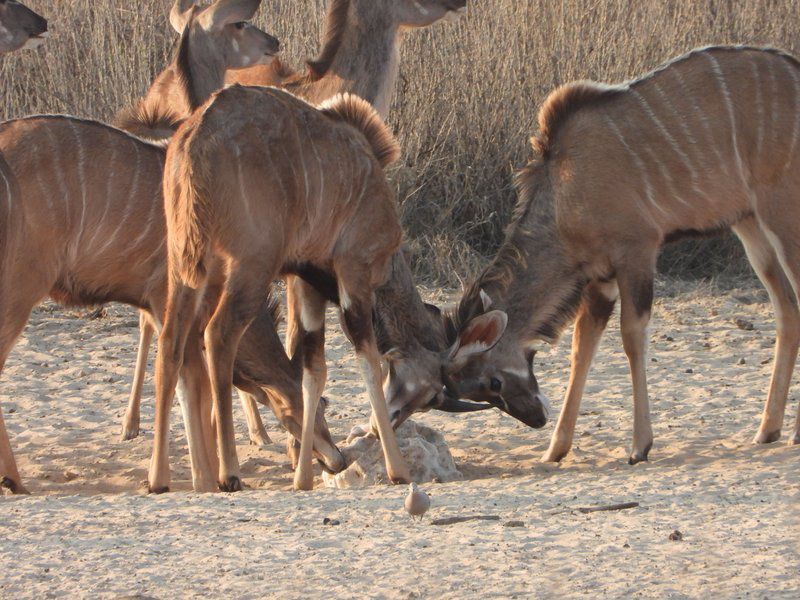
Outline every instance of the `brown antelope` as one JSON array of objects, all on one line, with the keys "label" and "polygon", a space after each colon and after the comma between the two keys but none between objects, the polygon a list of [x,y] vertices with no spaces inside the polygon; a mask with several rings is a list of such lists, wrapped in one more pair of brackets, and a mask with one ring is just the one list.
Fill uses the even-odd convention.
[{"label": "brown antelope", "polygon": [[329,0],[322,49],[318,58],[308,62],[306,72],[289,75],[280,66],[260,66],[229,73],[227,77],[228,83],[239,83],[245,85],[273,85],[279,81],[281,86],[312,103],[320,103],[340,93],[351,92],[369,101],[383,118],[387,116],[399,69],[399,55],[404,29],[426,27],[443,19],[458,15],[466,10],[467,0]]},{"label": "brown antelope", "polygon": [[[174,60],[156,78],[144,98],[133,106],[120,111],[115,120],[115,126],[147,139],[166,140],[172,136],[181,120],[189,116],[193,100],[187,96],[182,73],[187,67]],[[241,47],[250,43],[251,31],[259,31],[242,20],[232,26],[240,32],[224,31],[214,34],[205,32],[192,42],[192,68],[204,76],[193,78],[199,82],[207,82],[206,87],[196,91],[200,99],[206,98],[219,87],[218,83],[224,75],[220,68],[234,70],[251,66],[265,60],[241,52]],[[129,440],[138,436],[140,424],[140,404],[149,347],[154,333],[154,326],[145,312],[140,317],[140,340],[135,372],[127,409],[122,424],[122,440]],[[267,402],[260,391],[254,396],[239,391],[247,419],[251,443],[263,445],[271,442],[258,415],[256,400]],[[196,5],[195,0],[176,0],[171,10],[169,21],[175,31],[182,35]],[[272,57],[279,51],[279,41],[269,35],[266,42],[266,54]],[[251,4],[254,12],[258,5],[254,0]],[[211,56],[220,58],[212,61]],[[273,62],[273,57],[266,61]]]},{"label": "brown antelope", "polygon": [[[94,304],[110,301],[123,302],[147,311],[156,322],[161,322],[166,308],[166,228],[161,190],[165,149],[100,123],[62,116],[41,116],[0,123],[0,151],[7,162],[0,163],[0,228],[0,360],[2,365],[35,304],[47,296],[68,304]],[[264,305],[242,341],[236,367],[236,385],[250,392],[266,387],[287,401],[279,413],[286,428],[298,437],[302,431],[301,393],[295,367],[273,350],[281,347],[279,338],[270,337],[274,328],[269,307]],[[192,42],[206,30],[228,29],[235,36],[242,32],[232,24],[250,16],[251,3],[231,0],[217,2],[198,14],[187,27],[178,53],[190,53],[177,62],[187,65],[184,81],[195,90],[195,98],[209,83],[195,86],[190,65]],[[182,406],[189,433],[194,433],[207,419],[195,409],[199,398],[208,397],[203,356],[186,354],[182,376]],[[209,490],[213,485],[212,466],[216,459],[213,447],[205,446],[203,435],[189,435],[195,490]],[[25,492],[0,415],[0,479],[15,492]],[[319,413],[313,449],[332,471],[341,469],[344,464]],[[253,59],[264,55],[270,38],[248,32],[249,44],[240,43],[240,52],[249,53]]]},{"label": "brown antelope", "polygon": [[47,21],[42,17],[16,0],[0,0],[0,54],[12,52],[17,50],[34,48],[40,45],[49,34]]},{"label": "brown antelope", "polygon": [[[290,75],[275,60],[270,64],[229,72],[226,80],[249,85],[271,85],[279,83],[295,94],[316,104],[344,92],[354,93],[374,105],[381,117],[386,118],[399,67],[398,58],[403,30],[414,27],[425,27],[466,10],[466,0],[330,0],[328,7],[322,50],[318,59],[309,62],[306,73]],[[392,368],[388,372],[387,393],[407,411],[434,407],[446,410],[473,410],[484,406],[472,406],[441,394],[440,358],[437,351],[441,328],[425,309],[416,289],[404,256],[398,255],[392,262],[390,281],[377,291],[376,308],[382,317],[378,322],[378,339],[382,352],[390,350]],[[309,358],[302,361],[319,380],[316,388],[324,389],[326,373],[324,358],[324,313],[326,301],[334,301],[337,289],[334,282],[318,290],[294,275],[285,275],[287,286],[288,321],[287,346],[293,359],[302,348]],[[260,444],[266,433],[253,401],[243,396],[251,442]],[[135,382],[140,382],[146,368],[147,350],[152,330],[143,326]],[[138,423],[139,384],[134,388],[123,431],[134,431],[130,423]]]},{"label": "brown antelope", "polygon": [[[317,109],[279,88],[233,86],[219,92],[180,128],[168,150],[164,184],[169,263],[169,302],[156,360],[157,422],[166,422],[182,354],[195,355],[203,342],[195,333],[202,318],[197,313],[206,288],[219,295],[203,335],[210,371],[220,459],[219,486],[230,491],[241,489],[231,413],[231,368],[241,334],[246,330],[271,282],[282,272],[315,272],[320,279],[336,282],[343,329],[356,349],[391,481],[404,481],[410,478],[390,424],[381,385],[381,365],[372,325],[373,290],[386,279],[390,259],[401,243],[401,233],[395,200],[382,169],[400,155],[395,141],[371,105],[353,95],[338,96]],[[304,424],[295,487],[306,490],[312,486],[310,435],[321,391],[306,368],[303,377]]]},{"label": "brown antelope", "polygon": [[[756,443],[771,443],[779,439],[788,391],[800,341],[800,314],[797,303],[800,281],[800,247],[798,243],[800,172],[800,62],[778,50],[740,47],[716,47],[696,50],[631,83],[613,86],[587,82],[570,83],[551,94],[539,113],[539,134],[532,142],[540,157],[524,167],[518,178],[519,204],[507,236],[495,259],[465,294],[456,312],[461,321],[484,311],[481,294],[488,294],[509,316],[506,333],[493,351],[449,372],[461,394],[508,403],[527,403],[538,390],[533,373],[531,344],[537,340],[553,341],[576,314],[571,371],[563,409],[544,460],[557,462],[569,451],[586,378],[600,338],[619,295],[623,346],[629,361],[633,385],[634,430],[630,464],[647,459],[652,440],[645,369],[646,329],[651,313],[656,256],[663,244],[678,238],[733,229],[745,247],[752,266],[768,290],[777,318],[777,339],[773,374]],[[800,444],[800,415],[789,443]],[[449,321],[455,332],[458,319]]]}]

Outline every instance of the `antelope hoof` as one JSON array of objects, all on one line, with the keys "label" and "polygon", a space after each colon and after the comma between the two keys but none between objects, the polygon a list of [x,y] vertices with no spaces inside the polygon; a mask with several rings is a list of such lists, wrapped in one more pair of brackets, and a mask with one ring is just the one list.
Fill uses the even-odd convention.
[{"label": "antelope hoof", "polygon": [[219,489],[224,492],[235,492],[242,491],[243,487],[240,479],[238,476],[232,475],[227,478],[224,482],[219,482]]},{"label": "antelope hoof", "polygon": [[550,449],[541,457],[541,462],[548,463],[558,463],[569,453],[569,449],[564,450],[556,449]]},{"label": "antelope hoof", "polygon": [[148,485],[148,492],[151,494],[163,494],[169,492],[169,486],[160,486]]},{"label": "antelope hoof", "polygon": [[300,477],[298,471],[296,473],[293,486],[295,491],[309,491],[313,489],[313,480],[314,482],[313,474],[309,477],[301,476]]},{"label": "antelope hoof", "polygon": [[772,432],[759,432],[755,437],[753,441],[754,444],[770,444],[776,442],[780,439],[781,435],[781,430],[777,430]]},{"label": "antelope hoof", "polygon": [[259,432],[255,433],[249,433],[249,441],[250,445],[256,446],[260,448],[264,448],[272,444],[272,441],[268,434],[264,433]]},{"label": "antelope hoof", "polygon": [[132,440],[138,437],[140,433],[139,427],[137,424],[135,427],[123,426],[120,441],[127,441]]},{"label": "antelope hoof", "polygon": [[800,445],[800,431],[796,432],[795,432],[793,436],[788,440],[788,445],[793,446],[795,446]]},{"label": "antelope hoof", "polygon": [[399,473],[395,473],[391,471],[387,473],[390,480],[392,484],[397,485],[407,485],[411,483],[412,479],[409,472],[405,469]]},{"label": "antelope hoof", "polygon": [[628,461],[629,465],[634,465],[639,463],[648,461],[648,456],[652,446],[652,442],[645,447],[644,451],[633,451],[630,456]]},{"label": "antelope hoof", "polygon": [[16,482],[8,477],[3,477],[0,481],[0,486],[10,490],[11,493],[15,495],[30,495],[30,493],[20,482]]}]

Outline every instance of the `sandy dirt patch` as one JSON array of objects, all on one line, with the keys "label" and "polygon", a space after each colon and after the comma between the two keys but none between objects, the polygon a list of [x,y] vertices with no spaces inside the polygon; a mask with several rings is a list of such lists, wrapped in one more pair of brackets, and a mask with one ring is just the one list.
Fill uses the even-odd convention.
[{"label": "sandy dirt patch", "polygon": [[[413,524],[401,508],[407,487],[375,487],[365,490],[325,490],[319,476],[314,492],[291,493],[292,477],[274,419],[262,410],[274,443],[266,448],[248,446],[244,417],[236,404],[240,459],[248,490],[239,494],[194,495],[189,490],[188,457],[178,410],[173,411],[173,493],[157,497],[142,494],[152,439],[153,400],[152,379],[148,378],[143,405],[143,436],[129,443],[118,440],[138,338],[134,311],[111,306],[105,319],[85,320],[86,311],[67,310],[48,304],[37,309],[3,372],[0,398],[20,468],[32,497],[0,497],[0,597],[180,597],[226,595],[242,597],[459,598],[568,596],[573,597],[800,597],[800,447],[752,445],[771,372],[775,327],[765,293],[755,287],[724,291],[685,286],[658,301],[652,330],[649,372],[655,440],[650,463],[630,467],[625,463],[631,435],[630,382],[614,316],[589,379],[573,452],[559,465],[539,464],[553,426],[534,431],[496,411],[454,416],[433,413],[415,418],[444,434],[465,481],[424,485],[434,501],[426,521]],[[348,343],[338,332],[328,341],[330,423],[335,439],[343,441],[353,425],[367,421],[369,408]],[[558,346],[536,360],[537,377],[557,412],[566,385],[570,336],[568,332]],[[583,514],[578,507],[638,501],[639,507],[625,511]],[[433,526],[431,519],[471,515],[495,516],[500,519]],[[796,384],[784,420],[784,440],[798,409]],[[752,322],[753,330],[737,328],[736,318]],[[682,532],[682,542],[668,539],[674,529]]]}]

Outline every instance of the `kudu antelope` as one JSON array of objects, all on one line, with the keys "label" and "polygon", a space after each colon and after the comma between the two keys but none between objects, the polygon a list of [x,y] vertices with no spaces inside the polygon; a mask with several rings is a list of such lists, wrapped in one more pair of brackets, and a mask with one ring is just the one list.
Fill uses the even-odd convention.
[{"label": "kudu antelope", "polygon": [[[315,104],[345,92],[355,93],[375,106],[380,116],[386,118],[399,69],[398,57],[404,29],[429,26],[447,17],[461,13],[466,9],[467,0],[330,0],[328,7],[322,49],[318,59],[309,62],[306,72],[288,75],[276,61],[270,64],[229,72],[226,80],[251,85],[271,85],[279,83],[294,94]],[[377,290],[376,299],[378,341],[382,352],[390,352],[391,362],[386,387],[387,397],[402,405],[404,412],[433,408],[458,411],[482,409],[484,405],[472,405],[441,395],[440,357],[437,350],[442,336],[440,322],[427,312],[417,291],[404,256],[399,252],[393,259],[389,282]],[[302,361],[319,380],[316,387],[324,390],[326,369],[324,362],[324,311],[326,301],[335,301],[336,284],[331,284],[317,289],[299,277],[286,274],[288,314],[287,347],[292,357],[298,357],[303,349],[309,358]],[[242,397],[252,442],[258,444],[266,433],[252,401]],[[151,331],[143,327],[136,374],[144,374]],[[135,386],[125,422],[138,421],[138,393]],[[296,460],[296,448],[290,448],[290,452]],[[304,314],[308,317],[304,325],[300,316]]]},{"label": "kudu antelope", "polygon": [[[158,75],[145,96],[134,105],[119,112],[115,119],[115,126],[147,139],[166,140],[172,136],[181,120],[190,115],[192,103],[206,98],[220,86],[219,82],[227,69],[235,70],[261,63],[271,63],[279,49],[279,41],[269,35],[264,46],[265,58],[252,53],[242,52],[241,48],[248,48],[264,34],[244,20],[231,24],[228,29],[217,32],[205,32],[192,41],[191,65],[183,65],[174,60]],[[140,317],[140,337],[138,354],[128,406],[122,422],[122,440],[129,440],[138,436],[140,424],[140,403],[146,368],[148,350],[154,333],[154,326],[145,312]],[[254,396],[239,391],[247,419],[251,444],[264,445],[270,441],[258,414],[256,399],[266,404],[267,400],[260,391]],[[196,0],[176,0],[170,12],[169,21],[174,30],[182,35],[196,7]],[[193,78],[199,82],[207,82],[204,88],[197,91],[198,98],[188,98],[183,74],[190,67],[203,76]],[[250,6],[254,13],[259,3],[251,1]]]},{"label": "kudu antelope", "polygon": [[[110,301],[123,302],[147,311],[155,321],[161,322],[166,308],[166,226],[163,213],[162,180],[165,149],[100,123],[62,116],[41,116],[0,123],[0,151],[8,162],[0,164],[0,225],[2,229],[0,259],[0,366],[4,362],[35,304],[48,295],[67,304],[93,304]],[[268,363],[263,357],[282,345],[276,335],[273,339],[270,309],[264,305],[242,341],[236,365],[236,385],[251,392],[265,380],[284,398],[293,399],[281,414],[285,426],[299,438],[301,431],[301,392],[295,373],[286,356],[272,355]],[[200,397],[208,396],[204,360],[201,355],[187,355],[182,373],[182,403],[189,431],[198,427],[195,406]],[[225,28],[253,14],[242,12],[253,4],[228,1],[215,3],[203,13],[212,29]],[[200,477],[200,466],[208,472],[216,459],[213,448],[204,446],[203,436],[190,436],[194,485],[197,490],[210,490],[214,483]],[[5,428],[0,413],[0,479],[15,492],[24,492]],[[343,461],[318,414],[314,449],[331,470],[341,469]],[[199,20],[187,28],[178,52],[190,52],[193,38],[202,34],[203,24]],[[260,42],[255,37],[253,47],[240,45],[240,51],[262,56],[269,40],[264,33]],[[186,85],[194,85],[189,57],[183,57]],[[196,86],[194,98],[204,86]]]},{"label": "kudu antelope", "polygon": [[[656,257],[663,244],[685,236],[733,230],[744,244],[750,262],[768,291],[776,313],[777,329],[774,368],[760,427],[754,442],[769,443],[779,439],[788,390],[800,342],[800,315],[797,302],[800,283],[800,247],[797,242],[800,219],[800,62],[777,50],[740,47],[717,47],[696,50],[629,84],[610,86],[589,82],[570,83],[551,94],[539,113],[539,134],[532,142],[540,157],[524,167],[518,178],[519,204],[504,243],[493,262],[467,291],[456,312],[461,321],[484,311],[481,294],[488,294],[509,316],[507,332],[493,351],[449,372],[461,394],[510,403],[527,403],[538,390],[533,372],[531,344],[537,340],[551,341],[576,316],[570,378],[562,411],[544,461],[558,461],[569,452],[587,373],[618,295],[621,306],[621,332],[633,382],[634,430],[630,464],[647,459],[652,442],[646,375],[647,326],[651,312]],[[800,415],[789,443],[800,444]]]},{"label": "kudu antelope", "polygon": [[47,20],[16,0],[0,0],[0,54],[12,52],[17,50],[34,48],[40,45],[49,34]]},{"label": "kudu antelope", "polygon": [[[168,151],[164,183],[169,262],[169,302],[156,360],[157,422],[166,421],[182,355],[196,353],[203,342],[195,333],[206,315],[197,313],[205,289],[212,288],[220,298],[209,306],[211,315],[204,334],[210,372],[220,460],[219,487],[229,491],[241,489],[231,413],[231,364],[241,337],[273,280],[283,272],[315,272],[319,278],[336,283],[343,327],[358,356],[391,480],[402,481],[410,479],[390,424],[381,385],[381,367],[372,324],[373,290],[385,280],[390,259],[401,243],[401,232],[394,198],[382,168],[397,158],[400,149],[372,106],[353,95],[338,96],[317,108],[277,88],[231,86],[219,92],[181,127]],[[312,487],[311,433],[321,390],[306,368],[303,378],[304,423],[295,486],[303,490]]]}]

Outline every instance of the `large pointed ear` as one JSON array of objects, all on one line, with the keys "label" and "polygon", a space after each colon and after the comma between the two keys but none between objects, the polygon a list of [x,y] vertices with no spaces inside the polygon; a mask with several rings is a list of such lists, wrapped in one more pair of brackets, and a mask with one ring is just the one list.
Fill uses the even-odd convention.
[{"label": "large pointed ear", "polygon": [[216,0],[200,17],[200,23],[205,30],[209,31],[222,29],[226,25],[232,24],[240,22],[249,21],[253,18],[261,3],[261,0]]},{"label": "large pointed ear", "polygon": [[488,351],[498,343],[506,329],[508,317],[504,311],[495,310],[475,317],[467,324],[450,350],[449,357],[452,362],[457,364],[462,363],[471,356]]},{"label": "large pointed ear", "polygon": [[169,18],[171,26],[180,35],[182,35],[191,15],[191,11],[195,4],[195,0],[176,0],[171,10]]}]

